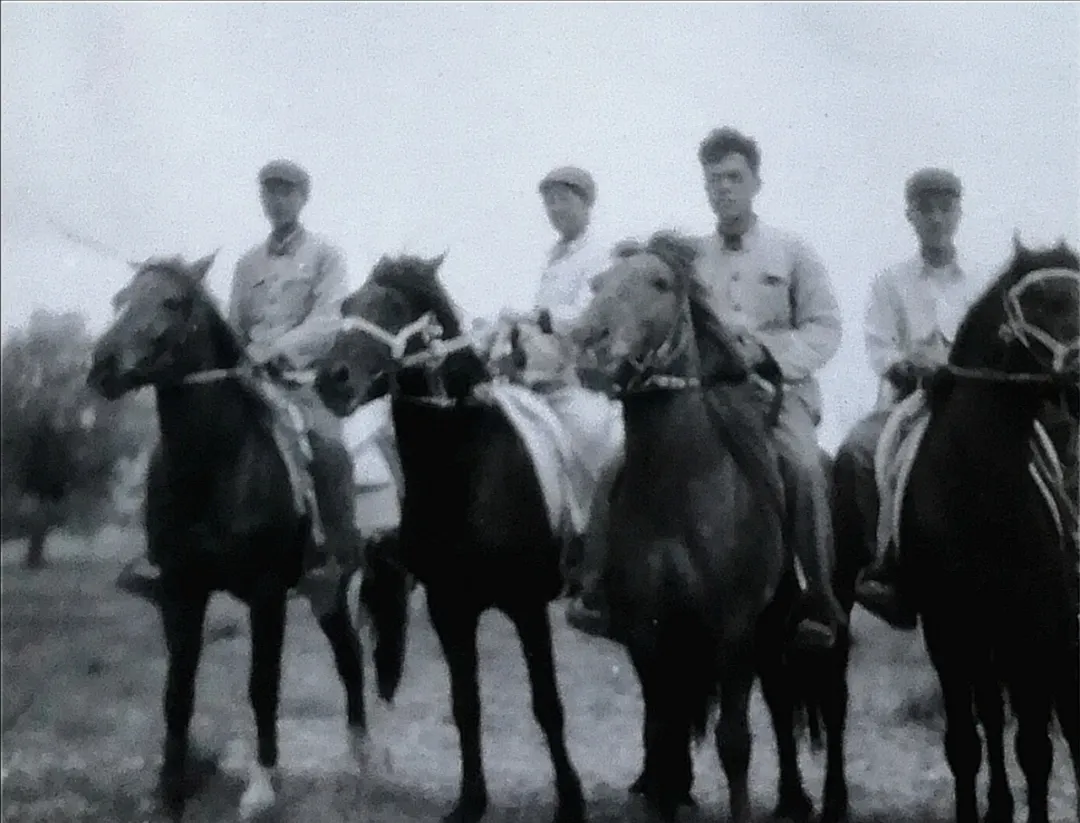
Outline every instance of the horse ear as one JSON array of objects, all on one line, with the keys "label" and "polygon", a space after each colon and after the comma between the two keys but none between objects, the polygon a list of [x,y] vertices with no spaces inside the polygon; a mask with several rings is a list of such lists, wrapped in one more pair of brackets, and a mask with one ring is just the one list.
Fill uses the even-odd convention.
[{"label": "horse ear", "polygon": [[1012,239],[1014,255],[1018,256],[1024,252],[1025,248],[1021,239],[1020,229],[1016,228],[1014,230]]},{"label": "horse ear", "polygon": [[193,262],[188,268],[188,273],[193,280],[198,283],[202,282],[211,268],[216,257],[220,251],[220,246],[217,250]]},{"label": "horse ear", "polygon": [[447,249],[440,254],[425,261],[433,273],[438,271],[448,255],[449,250]]}]

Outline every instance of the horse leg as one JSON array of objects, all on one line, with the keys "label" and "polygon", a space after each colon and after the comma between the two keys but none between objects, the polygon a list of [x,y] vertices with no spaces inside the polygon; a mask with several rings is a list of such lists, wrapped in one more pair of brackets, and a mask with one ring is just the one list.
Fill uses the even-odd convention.
[{"label": "horse leg", "polygon": [[461,596],[453,592],[448,596],[429,585],[427,592],[428,612],[449,669],[452,709],[459,736],[461,760],[461,783],[459,797],[452,811],[443,818],[444,823],[478,823],[487,810],[488,797],[483,770],[481,743],[481,711],[478,676],[477,635],[480,609],[454,601]]},{"label": "horse leg", "polygon": [[277,716],[280,691],[281,665],[285,626],[287,590],[275,584],[255,594],[249,605],[252,641],[252,655],[249,679],[249,697],[255,717],[257,737],[257,755],[251,766],[247,785],[240,801],[240,817],[247,820],[271,808],[276,800],[273,779],[278,757]]},{"label": "horse leg", "polygon": [[794,724],[795,702],[791,677],[783,671],[782,662],[774,655],[770,655],[771,659],[760,666],[759,671],[763,696],[771,717],[777,746],[779,765],[778,804],[773,815],[777,820],[808,821],[813,813],[813,805],[806,793],[799,763]]},{"label": "horse leg", "polygon": [[189,728],[194,704],[195,680],[203,643],[203,628],[209,596],[209,591],[177,592],[166,586],[163,590],[160,603],[168,660],[168,667],[164,697],[164,713],[166,730],[162,764],[159,777],[159,790],[166,808],[175,815],[182,815],[188,792],[186,773]]},{"label": "horse leg", "polygon": [[835,658],[827,663],[828,669],[826,686],[819,691],[820,706],[826,734],[826,769],[821,823],[839,823],[847,819],[849,801],[845,765],[845,739],[849,694],[847,675],[848,656],[847,645],[850,641],[845,631],[841,642],[833,652]]},{"label": "horse leg", "polygon": [[1015,747],[1017,759],[1027,784],[1028,823],[1049,823],[1048,797],[1050,772],[1052,768],[1053,750],[1050,734],[1050,724],[1052,717],[1052,685],[1045,684],[1034,671],[1021,669],[1019,676],[1013,679],[1010,695],[1017,720]]},{"label": "horse leg", "polygon": [[752,744],[752,736],[749,720],[749,703],[755,672],[751,665],[733,661],[726,669],[720,691],[720,718],[715,730],[716,745],[720,761],[728,782],[730,812],[732,823],[747,823],[750,818],[750,804],[748,784],[748,775]]},{"label": "horse leg", "polygon": [[319,625],[331,648],[337,671],[345,689],[349,745],[353,759],[362,772],[371,764],[371,743],[366,714],[364,687],[363,652],[360,638],[352,625],[347,604],[348,588],[346,579],[341,585],[332,611],[318,617]]},{"label": "horse leg", "polygon": [[987,762],[989,771],[988,806],[983,823],[1012,823],[1014,816],[1014,802],[1011,792],[1005,761],[1004,731],[1005,727],[1004,700],[1000,685],[992,671],[987,671],[984,676],[977,678],[974,688],[974,695],[977,713],[983,729],[986,742]]},{"label": "horse leg", "polygon": [[1055,706],[1057,718],[1068,747],[1073,767],[1077,802],[1077,818],[1080,819],[1080,702],[1076,699],[1080,691],[1080,659],[1074,646],[1067,652],[1067,656],[1063,663],[1063,670],[1057,684]]},{"label": "horse leg", "polygon": [[924,620],[924,635],[929,655],[936,670],[942,691],[946,720],[944,740],[945,754],[954,778],[956,823],[977,823],[978,815],[976,792],[976,781],[982,758],[982,747],[975,723],[972,686],[967,667],[971,664],[962,650],[963,644],[953,636],[942,636],[936,628],[937,616],[928,621]]},{"label": "horse leg", "polygon": [[554,768],[558,805],[555,823],[578,823],[585,820],[585,803],[580,779],[571,761],[565,739],[565,713],[558,687],[553,656],[550,620],[545,604],[535,604],[530,607],[514,611],[511,617],[519,635],[530,681],[534,715],[545,736]]}]

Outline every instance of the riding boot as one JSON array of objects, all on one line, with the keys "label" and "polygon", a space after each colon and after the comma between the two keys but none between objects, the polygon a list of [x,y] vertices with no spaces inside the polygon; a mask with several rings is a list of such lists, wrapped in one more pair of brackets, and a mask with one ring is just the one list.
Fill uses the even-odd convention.
[{"label": "riding boot", "polygon": [[806,537],[793,539],[796,558],[804,573],[806,578],[795,630],[794,644],[798,647],[810,650],[829,650],[835,645],[839,630],[847,624],[846,616],[832,590],[828,549],[818,545],[821,541],[810,539]]},{"label": "riding boot", "polygon": [[780,466],[789,499],[789,515],[791,526],[788,539],[796,562],[803,573],[799,580],[803,590],[797,612],[798,620],[795,627],[794,646],[808,650],[829,650],[835,645],[839,630],[846,625],[846,615],[832,591],[831,562],[831,521],[827,498],[814,487],[814,477],[807,473],[798,471],[789,452],[780,451]]},{"label": "riding boot", "polygon": [[354,486],[352,461],[344,445],[335,439],[311,432],[312,459],[310,468],[324,539],[322,545],[314,546],[304,559],[304,571],[296,587],[298,592],[307,598],[316,617],[320,618],[331,612],[336,605],[340,589],[348,572],[359,567],[363,543],[354,521]]},{"label": "riding boot", "polygon": [[595,491],[588,524],[583,540],[583,553],[581,565],[581,593],[568,604],[566,615],[568,625],[584,633],[605,638],[610,638],[610,616],[605,593],[605,571],[607,563],[607,538],[611,498],[616,477],[621,464],[616,463],[602,472]]},{"label": "riding boot", "polygon": [[856,584],[855,594],[857,602],[869,611],[895,628],[903,630],[914,630],[917,625],[917,614],[903,595],[899,582],[899,569],[900,565],[899,548],[894,541],[890,540],[881,555],[862,571]]}]

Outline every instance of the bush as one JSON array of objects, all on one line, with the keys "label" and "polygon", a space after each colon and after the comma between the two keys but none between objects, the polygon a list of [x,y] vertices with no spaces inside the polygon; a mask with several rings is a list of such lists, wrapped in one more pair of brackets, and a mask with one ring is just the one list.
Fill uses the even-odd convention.
[{"label": "bush", "polygon": [[148,395],[137,395],[115,403],[104,401],[86,387],[85,378],[93,343],[82,316],[76,313],[57,314],[35,311],[26,327],[13,333],[0,352],[0,472],[1,530],[5,539],[30,537],[26,564],[34,568],[44,564],[44,543],[50,530],[60,527],[86,535],[111,518],[115,472],[122,458],[133,458],[145,448],[154,430],[153,407]]}]

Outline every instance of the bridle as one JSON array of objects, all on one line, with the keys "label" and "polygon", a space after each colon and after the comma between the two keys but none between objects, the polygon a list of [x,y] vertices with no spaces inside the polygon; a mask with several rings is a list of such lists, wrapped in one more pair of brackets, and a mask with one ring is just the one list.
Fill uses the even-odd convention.
[{"label": "bridle", "polygon": [[[692,338],[688,300],[682,297],[680,319],[673,324],[662,342],[656,347],[639,356],[632,356],[601,370],[595,366],[595,353],[586,350],[584,360],[586,367],[602,371],[605,379],[613,385],[613,397],[621,398],[659,391],[682,391],[699,388],[702,384],[699,377],[683,374],[675,366],[687,354]],[[620,376],[628,371],[629,375],[624,378]]]},{"label": "bridle", "polygon": [[999,328],[999,336],[1006,342],[1017,341],[1038,360],[1036,345],[1043,347],[1050,355],[1048,372],[1010,372],[999,369],[979,367],[966,367],[948,363],[943,369],[954,378],[1003,384],[1056,386],[1062,383],[1064,369],[1070,358],[1080,357],[1080,337],[1064,344],[1025,317],[1021,299],[1023,292],[1032,286],[1051,278],[1067,278],[1076,281],[1080,287],[1080,272],[1062,268],[1048,268],[1031,272],[1007,290],[1003,296],[1005,320]]},{"label": "bridle", "polygon": [[[448,394],[438,371],[449,357],[472,346],[473,340],[469,335],[463,333],[449,340],[445,340],[445,330],[432,312],[427,312],[395,333],[361,316],[345,316],[339,332],[361,332],[387,347],[390,356],[391,366],[381,370],[371,377],[373,382],[380,380],[384,377],[389,378],[392,392],[396,382],[393,377],[403,369],[418,367],[422,368],[430,390],[426,396],[409,396],[407,400],[447,408],[455,405],[460,401]],[[409,345],[418,336],[421,342],[421,349],[410,354],[406,354]]]}]

